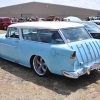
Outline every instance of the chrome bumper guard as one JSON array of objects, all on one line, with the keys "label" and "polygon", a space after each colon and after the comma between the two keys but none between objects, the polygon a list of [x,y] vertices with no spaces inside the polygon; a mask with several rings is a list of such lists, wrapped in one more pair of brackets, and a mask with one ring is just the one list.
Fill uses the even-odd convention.
[{"label": "chrome bumper guard", "polygon": [[63,75],[67,77],[76,79],[77,78],[82,75],[87,74],[89,75],[91,70],[100,70],[100,63],[96,63],[98,64],[95,64],[89,67],[90,66],[87,66],[78,70],[74,72],[72,72],[62,71]]}]

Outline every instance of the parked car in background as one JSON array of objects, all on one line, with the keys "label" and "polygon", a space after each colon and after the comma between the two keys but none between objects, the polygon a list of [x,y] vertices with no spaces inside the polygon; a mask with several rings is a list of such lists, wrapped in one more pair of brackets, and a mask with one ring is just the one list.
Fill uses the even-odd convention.
[{"label": "parked car in background", "polygon": [[[100,39],[100,27],[99,26],[91,21],[82,21],[82,20],[80,20],[79,18],[76,17],[73,17],[72,16],[70,17],[71,16],[67,17],[67,20],[64,20],[65,22],[70,21],[70,22],[76,22],[76,23],[80,23],[84,25],[87,30],[92,35],[93,38],[95,38],[95,39]],[[69,19],[69,20],[68,20]]]},{"label": "parked car in background", "polygon": [[70,16],[63,18],[63,21],[83,21],[79,18],[74,16]]},{"label": "parked car in background", "polygon": [[9,17],[0,17],[0,28],[3,29],[7,29],[8,26],[15,23],[14,21],[13,23]]},{"label": "parked car in background", "polygon": [[90,20],[90,22],[94,22],[95,23],[100,27],[100,20]]},{"label": "parked car in background", "polygon": [[100,27],[96,24],[92,22],[86,22],[82,21],[84,22],[79,22],[83,24],[88,31],[92,36],[92,37],[96,39],[100,39]]},{"label": "parked car in background", "polygon": [[13,24],[9,26],[8,27],[6,35],[1,33],[0,38],[0,57],[17,63],[26,66],[30,68],[32,67],[37,75],[42,76],[46,76],[50,74],[50,72],[55,74],[62,75],[72,78],[77,78],[80,76],[84,74],[90,74],[91,69],[92,70],[99,70],[100,68],[100,41],[96,39],[93,39],[91,36],[86,30],[82,24],[70,22],[23,22],[25,23],[21,23]]},{"label": "parked car in background", "polygon": [[43,18],[38,18],[38,21],[45,21],[47,19]]}]

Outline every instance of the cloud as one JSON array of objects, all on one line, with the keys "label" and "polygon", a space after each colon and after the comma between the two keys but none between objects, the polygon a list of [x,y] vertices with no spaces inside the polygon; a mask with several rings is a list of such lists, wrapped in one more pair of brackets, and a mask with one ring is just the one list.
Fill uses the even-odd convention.
[{"label": "cloud", "polygon": [[[67,5],[68,6],[72,6],[84,8],[94,9],[98,9],[99,11],[100,7],[100,0],[56,0],[57,2],[57,4]],[[55,1],[55,3],[56,3],[56,2]],[[95,7],[94,8],[94,6],[95,6]]]}]

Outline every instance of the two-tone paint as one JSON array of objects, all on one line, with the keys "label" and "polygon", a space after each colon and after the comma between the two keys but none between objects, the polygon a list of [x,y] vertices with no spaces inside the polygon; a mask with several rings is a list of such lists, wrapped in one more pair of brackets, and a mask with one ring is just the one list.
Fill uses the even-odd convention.
[{"label": "two-tone paint", "polygon": [[[87,73],[88,74],[89,74],[91,70],[98,69],[100,69],[99,65],[100,61],[100,41],[92,38],[92,36],[90,39],[68,43],[67,42],[62,34],[63,33],[60,33],[59,29],[64,28],[85,27],[82,25],[77,23],[67,22],[28,22],[24,23],[19,23],[11,25],[7,28],[13,27],[17,28],[19,31],[19,38],[10,38],[5,36],[5,34],[1,34],[0,37],[0,57],[17,63],[25,66],[31,68],[31,66],[30,62],[32,57],[37,55],[43,58],[50,72],[53,73],[66,76],[67,77],[73,78],[77,78],[82,75]],[[34,41],[24,40],[22,36],[21,28],[25,28],[42,29],[57,29],[61,35],[65,43],[63,44],[52,44],[40,42]],[[71,57],[74,52],[76,53],[76,57],[75,59],[71,59]]]}]

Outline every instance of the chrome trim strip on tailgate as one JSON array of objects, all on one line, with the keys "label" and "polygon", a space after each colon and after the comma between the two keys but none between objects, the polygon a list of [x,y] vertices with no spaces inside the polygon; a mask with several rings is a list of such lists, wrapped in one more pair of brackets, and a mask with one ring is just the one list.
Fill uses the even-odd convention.
[{"label": "chrome trim strip on tailgate", "polygon": [[100,45],[99,42],[95,40],[91,40],[91,42],[89,41],[90,42],[85,42],[85,41],[81,43],[75,44],[77,45],[70,44],[70,47],[75,50],[76,50],[77,64],[75,65],[80,66],[80,62],[84,62],[82,63],[84,64],[88,63],[87,64],[94,61],[95,63],[96,61],[96,60],[100,58],[100,51],[99,53],[100,49]]}]

